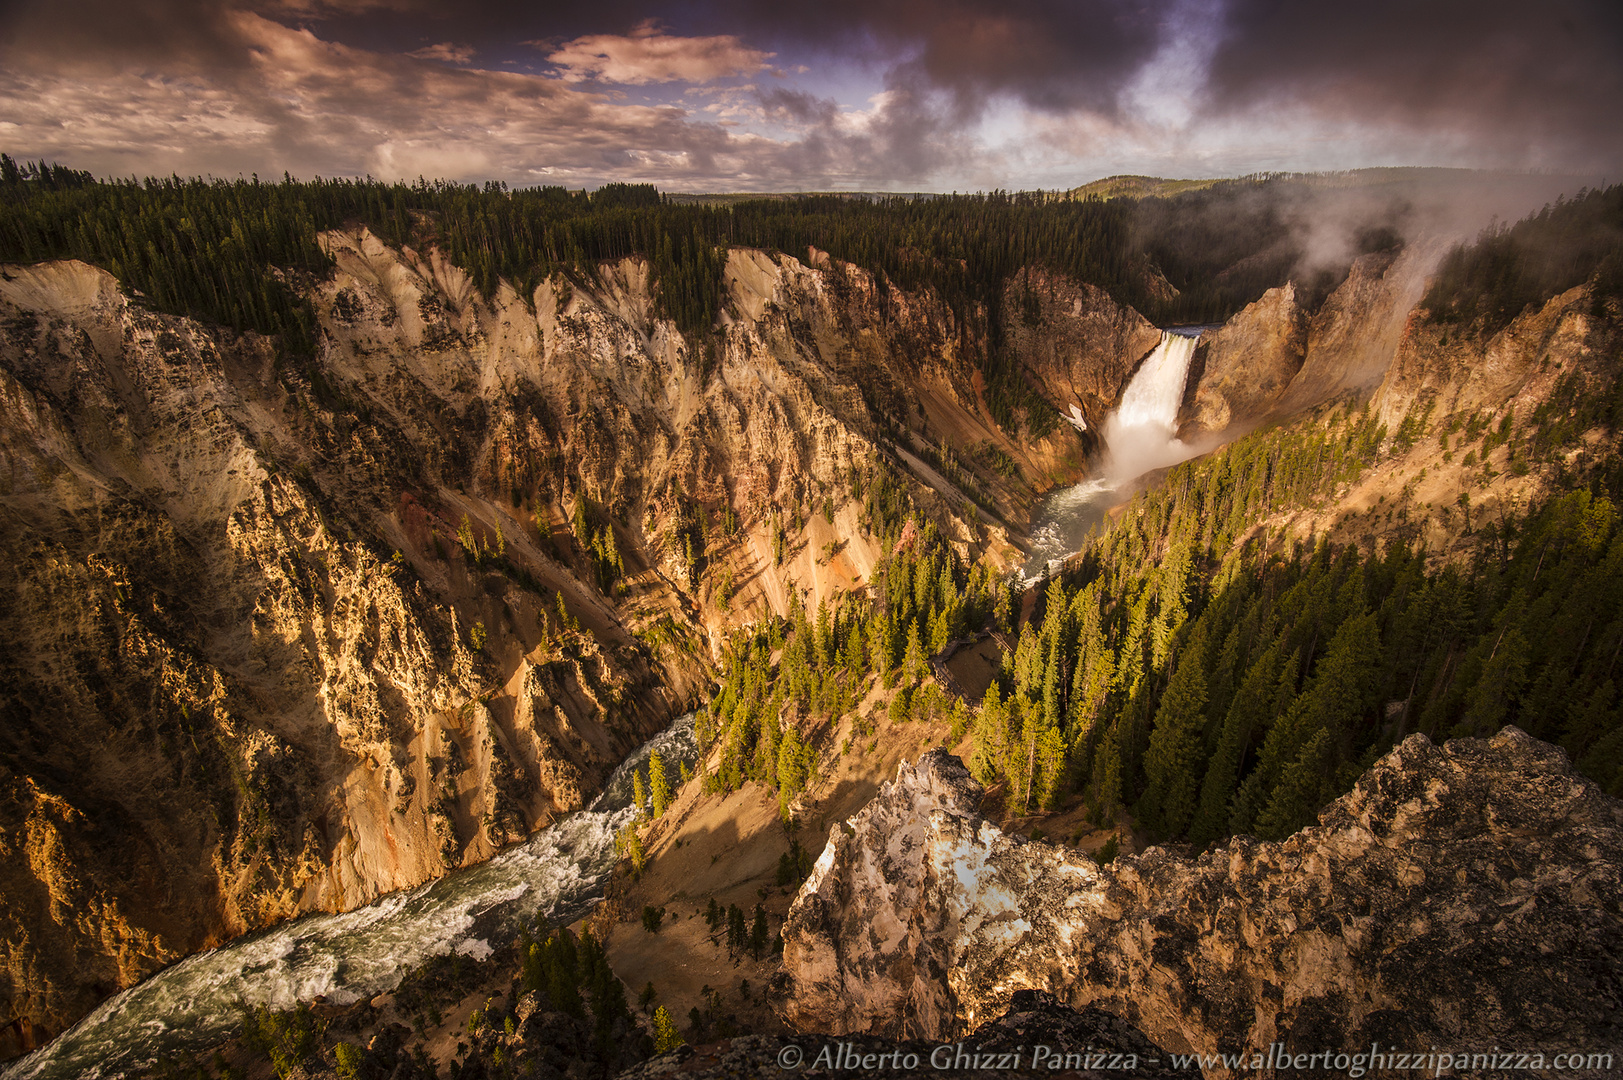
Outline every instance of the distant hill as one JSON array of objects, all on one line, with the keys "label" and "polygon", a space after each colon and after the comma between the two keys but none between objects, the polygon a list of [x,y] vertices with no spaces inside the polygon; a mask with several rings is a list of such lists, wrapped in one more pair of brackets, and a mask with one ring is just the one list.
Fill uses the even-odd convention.
[{"label": "distant hill", "polygon": [[943,197],[936,193],[913,192],[835,191],[818,192],[766,192],[696,193],[664,192],[664,199],[667,205],[733,206],[740,203],[763,200],[784,202],[815,197],[830,197],[869,202],[885,199],[931,199]]},{"label": "distant hill", "polygon": [[[1525,181],[1533,178],[1528,174],[1436,167],[1398,166],[1308,173],[1288,172],[1262,172],[1235,178],[1177,179],[1126,174],[1107,177],[1070,189],[1065,194],[1074,199],[1092,195],[1107,199],[1126,198],[1168,197],[1214,187],[1296,185],[1316,189],[1376,188],[1401,185],[1415,188],[1475,186],[1512,180]],[[1572,177],[1574,191],[1580,184],[1595,185],[1600,178]]]},{"label": "distant hill", "polygon": [[1107,199],[1121,198],[1166,197],[1189,191],[1207,188],[1224,181],[1217,179],[1171,179],[1138,175],[1117,175],[1097,180],[1069,190],[1067,194],[1074,199],[1095,196]]}]

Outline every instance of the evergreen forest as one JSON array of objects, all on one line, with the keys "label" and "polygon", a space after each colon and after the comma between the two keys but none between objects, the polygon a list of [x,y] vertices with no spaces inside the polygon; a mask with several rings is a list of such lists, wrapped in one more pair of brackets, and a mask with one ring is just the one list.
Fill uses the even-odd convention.
[{"label": "evergreen forest", "polygon": [[[1173,471],[1091,544],[1064,575],[1044,583],[1033,616],[1021,622],[1012,589],[953,551],[933,523],[912,514],[902,478],[884,463],[850,473],[850,493],[887,553],[868,590],[738,632],[726,647],[720,689],[698,720],[700,740],[723,750],[705,785],[718,792],[756,781],[777,790],[785,817],[818,765],[817,735],[854,713],[873,677],[889,686],[888,720],[940,719],[974,735],[973,770],[1023,813],[1082,797],[1102,824],[1124,807],[1157,836],[1208,843],[1239,831],[1277,838],[1297,829],[1404,735],[1483,735],[1509,722],[1564,746],[1588,775],[1623,795],[1623,521],[1623,466],[1564,476],[1561,451],[1592,429],[1623,427],[1623,394],[1570,375],[1536,414],[1491,425],[1476,416],[1447,418],[1440,438],[1481,455],[1510,443],[1512,468],[1550,470],[1557,494],[1523,514],[1473,523],[1478,552],[1471,565],[1432,570],[1397,508],[1381,550],[1285,543],[1254,526],[1279,510],[1327,504],[1342,484],[1428,433],[1424,421],[1390,433],[1352,406],[1323,421],[1258,432]],[[812,246],[875,272],[882,285],[932,289],[952,306],[991,387],[1021,393],[1000,365],[1002,294],[1021,269],[1039,265],[1100,286],[1160,323],[1219,320],[1291,275],[1300,255],[1266,178],[1224,182],[1163,198],[1075,199],[1040,193],[894,197],[809,196],[717,202],[668,200],[650,185],[610,185],[596,191],[361,180],[96,179],[77,170],[0,156],[0,261],[73,257],[104,267],[154,307],[272,336],[291,357],[311,355],[318,330],[302,288],[331,265],[316,238],[322,230],[363,223],[390,244],[440,244],[488,296],[505,282],[525,297],[549,275],[586,276],[601,260],[647,257],[665,313],[692,342],[710,333],[720,307],[726,246],[758,247],[808,258]],[[1451,252],[1422,303],[1435,322],[1486,338],[1528,306],[1590,281],[1600,318],[1623,289],[1623,186],[1583,192]],[[930,676],[929,656],[986,626],[1008,633],[1014,645],[998,681],[976,708],[945,694]],[[625,572],[612,530],[581,502],[571,524],[605,590]],[[1401,238],[1377,228],[1360,236],[1361,250],[1388,248]]]},{"label": "evergreen forest", "polygon": [[[1564,747],[1581,770],[1616,795],[1623,787],[1623,460],[1612,457],[1581,475],[1566,473],[1563,452],[1582,432],[1623,427],[1623,389],[1571,377],[1524,423],[1485,424],[1479,416],[1441,424],[1438,437],[1484,457],[1502,443],[1517,446],[1513,467],[1552,470],[1555,494],[1522,515],[1472,520],[1469,499],[1450,511],[1465,515],[1476,549],[1472,562],[1429,570],[1405,503],[1388,510],[1385,545],[1377,550],[1284,540],[1255,525],[1278,511],[1327,506],[1341,487],[1403,446],[1365,411],[1348,405],[1320,422],[1259,432],[1173,471],[1041,589],[1031,616],[1020,622],[1015,588],[957,560],[931,523],[871,514],[868,523],[889,552],[874,575],[873,604],[848,599],[813,616],[802,609],[730,644],[720,690],[698,722],[702,742],[722,745],[721,765],[705,782],[719,791],[753,780],[777,789],[785,809],[817,764],[813,735],[851,716],[854,741],[873,731],[873,718],[854,713],[871,675],[889,686],[888,721],[939,720],[973,736],[972,771],[986,784],[1000,786],[1011,817],[1051,810],[1081,796],[1097,824],[1109,825],[1124,808],[1154,836],[1206,844],[1240,832],[1280,839],[1306,824],[1394,744],[1416,731],[1435,739],[1490,735],[1509,723]],[[1001,630],[1015,643],[997,680],[975,708],[943,693],[928,661],[949,641],[984,627]]]},{"label": "evergreen forest", "polygon": [[[591,192],[419,180],[413,184],[341,179],[294,180],[163,178],[101,180],[59,164],[22,163],[0,154],[0,262],[73,257],[104,268],[157,309],[279,338],[286,355],[307,357],[315,347],[315,321],[301,287],[331,266],[316,237],[323,230],[363,224],[390,244],[439,245],[491,297],[504,281],[527,299],[541,281],[557,272],[583,279],[602,261],[643,255],[653,270],[663,311],[696,347],[720,312],[726,246],[756,247],[808,258],[812,246],[878,274],[881,285],[932,289],[955,310],[966,355],[977,358],[997,396],[1021,395],[1002,349],[1003,293],[1020,270],[1041,266],[1103,288],[1159,324],[1218,322],[1297,272],[1304,254],[1286,206],[1300,178],[1261,176],[1218,183],[1167,197],[1101,199],[1036,192],[938,196],[802,196],[714,201],[665,198],[650,185],[611,184]],[[1581,282],[1597,269],[1618,278],[1623,259],[1623,187],[1583,194],[1454,253],[1427,302],[1439,318],[1500,324],[1525,306]],[[1374,222],[1358,231],[1354,252],[1392,247],[1402,237]],[[1319,270],[1304,295],[1322,296],[1347,270]]]}]

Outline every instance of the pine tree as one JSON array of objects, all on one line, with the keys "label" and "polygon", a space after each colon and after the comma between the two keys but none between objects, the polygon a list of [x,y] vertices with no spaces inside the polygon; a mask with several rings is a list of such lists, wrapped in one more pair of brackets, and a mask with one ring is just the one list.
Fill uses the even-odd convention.
[{"label": "pine tree", "polygon": [[1145,760],[1147,787],[1139,808],[1140,815],[1150,827],[1164,836],[1180,836],[1188,825],[1196,808],[1199,787],[1198,770],[1201,754],[1201,733],[1206,720],[1207,685],[1198,643],[1192,640],[1180,659],[1158,709]]},{"label": "pine tree", "polygon": [[758,960],[762,958],[768,945],[769,932],[766,913],[763,905],[757,904],[754,910],[754,916],[749,938],[749,948],[753,957]]},{"label": "pine tree", "polygon": [[649,794],[652,816],[656,818],[662,817],[669,805],[670,799],[670,790],[662,756],[657,751],[651,751],[648,764],[650,780],[650,789]]},{"label": "pine tree", "polygon": [[589,547],[590,537],[590,526],[584,493],[577,492],[573,505],[571,515],[571,523],[572,533],[578,545],[584,550]]},{"label": "pine tree", "polygon": [[577,957],[573,942],[565,929],[551,934],[545,947],[546,987],[547,995],[555,1008],[579,1019],[584,1015],[584,1006],[578,987]]},{"label": "pine tree", "polygon": [[881,612],[875,617],[874,632],[870,638],[871,665],[885,683],[887,687],[891,685],[891,679],[896,660],[897,638],[895,623],[887,612]]},{"label": "pine tree", "polygon": [[1011,733],[1015,736],[1006,743],[1006,752],[1002,765],[1002,772],[1007,778],[1009,786],[1008,805],[1012,808],[1018,804],[1024,813],[1029,807],[1036,764],[1036,748],[1041,729],[1040,719],[1035,716],[1022,720],[1020,700],[1016,698],[1011,703]]},{"label": "pine tree", "polygon": [[1529,643],[1519,628],[1513,626],[1501,631],[1482,666],[1482,673],[1468,694],[1466,711],[1463,719],[1453,732],[1455,736],[1487,737],[1496,733],[1507,721],[1528,681]]},{"label": "pine tree", "polygon": [[640,873],[647,863],[647,857],[638,832],[636,822],[632,821],[625,826],[617,837],[617,848],[619,853],[630,860],[634,873]]},{"label": "pine tree", "polygon": [[1045,729],[1058,730],[1063,722],[1062,682],[1064,675],[1060,644],[1060,634],[1057,629],[1050,639],[1047,657],[1044,666],[1042,688],[1042,722]]},{"label": "pine tree", "polygon": [[1325,800],[1325,789],[1333,777],[1334,752],[1332,733],[1326,729],[1320,729],[1301,750],[1297,758],[1285,768],[1265,810],[1258,818],[1256,826],[1258,835],[1265,839],[1282,839],[1304,826],[1312,823],[1318,810]]},{"label": "pine tree", "polygon": [[1007,585],[997,587],[996,596],[993,613],[993,620],[996,627],[1004,633],[1012,631],[1015,608],[1015,590],[1012,582]]},{"label": "pine tree", "polygon": [[652,1025],[656,1053],[667,1053],[686,1043],[680,1034],[667,1009],[662,1005],[655,1010]]},{"label": "pine tree", "polygon": [[975,719],[974,730],[974,743],[971,759],[971,771],[980,782],[988,785],[994,782],[1001,770],[1001,764],[1004,759],[1009,720],[1007,708],[1002,699],[998,683],[994,680],[988,688]]},{"label": "pine tree", "polygon": [[781,793],[789,800],[803,788],[807,778],[806,749],[796,728],[790,724],[784,732],[778,748],[777,778]]},{"label": "pine tree", "polygon": [[907,643],[902,672],[904,681],[909,684],[917,683],[924,678],[928,670],[916,621],[910,621],[908,627]]},{"label": "pine tree", "polygon": [[1093,790],[1094,821],[1101,824],[1114,821],[1123,796],[1122,765],[1118,724],[1110,724],[1096,747],[1090,773],[1090,779]]},{"label": "pine tree", "polygon": [[[1303,655],[1298,649],[1286,660],[1275,683],[1273,699],[1267,715],[1268,729],[1257,765],[1243,780],[1233,799],[1227,831],[1236,834],[1252,830],[1257,817],[1263,810],[1281,769],[1277,747],[1283,737],[1275,734],[1288,722],[1296,697],[1297,681]],[[1276,748],[1273,753],[1267,753],[1271,742]]]},{"label": "pine tree", "polygon": [[1208,764],[1201,789],[1199,808],[1189,830],[1189,839],[1195,844],[1206,844],[1218,839],[1224,834],[1243,765],[1242,758],[1254,733],[1263,729],[1267,721],[1267,712],[1279,676],[1279,644],[1277,639],[1246,673],[1227,712],[1216,749]]},{"label": "pine tree", "polygon": [[1039,806],[1050,809],[1055,808],[1065,789],[1066,744],[1057,727],[1045,727],[1038,736],[1035,749],[1038,779],[1036,800]]},{"label": "pine tree", "polygon": [[1024,703],[1039,700],[1044,670],[1044,654],[1038,632],[1028,623],[1023,626],[1013,654],[1014,697]]},{"label": "pine tree", "polygon": [[641,770],[633,770],[633,805],[636,809],[640,818],[647,810],[647,794]]},{"label": "pine tree", "polygon": [[1073,680],[1072,709],[1073,734],[1080,736],[1090,733],[1106,709],[1109,691],[1115,676],[1115,653],[1107,647],[1101,647],[1090,656],[1078,656],[1078,676]]}]

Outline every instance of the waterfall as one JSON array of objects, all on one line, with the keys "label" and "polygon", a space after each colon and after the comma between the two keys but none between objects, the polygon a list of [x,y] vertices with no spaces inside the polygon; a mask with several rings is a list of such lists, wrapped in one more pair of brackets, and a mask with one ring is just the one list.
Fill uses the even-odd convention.
[{"label": "waterfall", "polygon": [[1117,493],[1124,485],[1147,472],[1178,463],[1194,455],[1198,449],[1176,439],[1177,415],[1184,395],[1188,373],[1200,327],[1163,332],[1159,343],[1133,376],[1117,409],[1105,419],[1102,431],[1107,450],[1102,473],[1050,496],[1032,530],[1032,556],[1022,572],[1028,584],[1040,577],[1044,567],[1075,552],[1090,529],[1103,522],[1107,509],[1119,501]]},{"label": "waterfall", "polygon": [[1193,450],[1176,438],[1176,421],[1197,339],[1165,330],[1158,345],[1136,373],[1124,393],[1119,408],[1107,418],[1103,434],[1108,450],[1106,477],[1118,482],[1130,480],[1144,473],[1176,463],[1192,455]]}]

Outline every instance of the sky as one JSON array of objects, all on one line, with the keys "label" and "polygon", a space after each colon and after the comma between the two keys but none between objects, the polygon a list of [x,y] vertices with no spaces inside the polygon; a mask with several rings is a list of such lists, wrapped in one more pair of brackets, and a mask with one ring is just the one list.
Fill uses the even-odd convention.
[{"label": "sky", "polygon": [[1123,172],[1187,178],[1396,165],[1451,166],[1623,179],[1623,4],[1593,0],[834,0],[577,0],[0,0],[0,151],[111,175],[362,176],[596,187],[609,181],[650,182],[667,191],[1060,189]]}]

